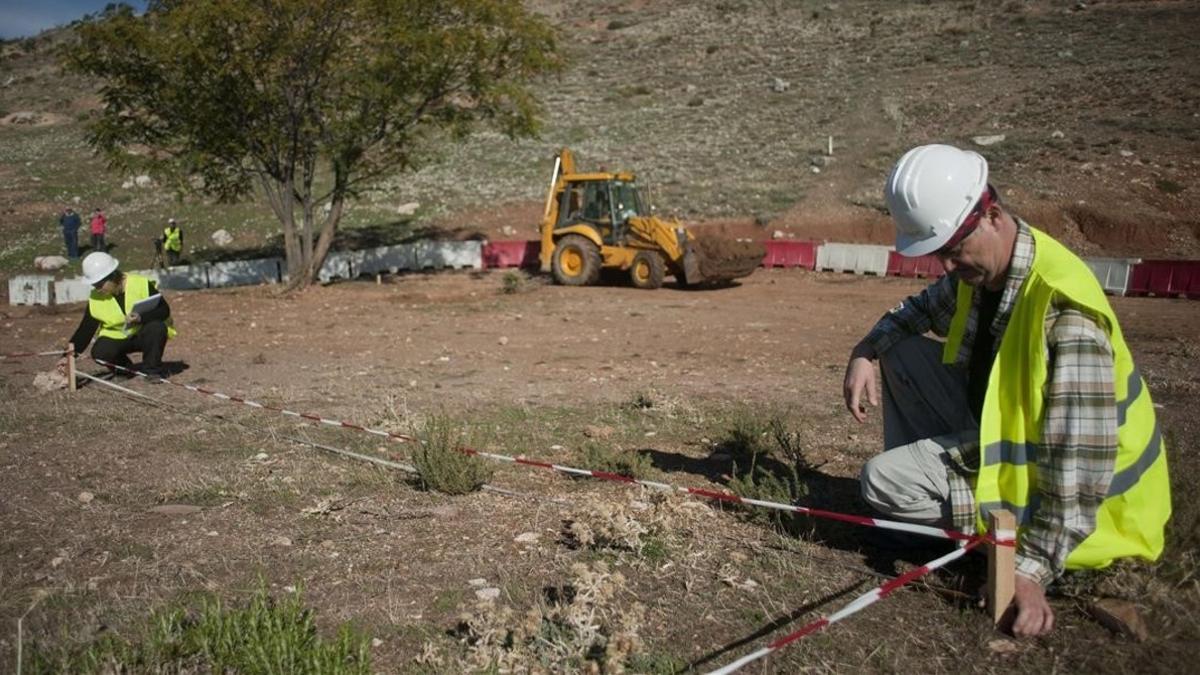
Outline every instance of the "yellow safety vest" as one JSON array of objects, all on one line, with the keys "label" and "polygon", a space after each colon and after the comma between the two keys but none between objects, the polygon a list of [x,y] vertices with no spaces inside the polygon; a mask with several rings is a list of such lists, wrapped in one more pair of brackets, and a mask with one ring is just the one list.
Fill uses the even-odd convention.
[{"label": "yellow safety vest", "polygon": [[[140,327],[138,323],[125,327],[125,318],[135,303],[150,296],[148,278],[141,275],[126,273],[124,284],[124,310],[117,302],[114,296],[103,296],[93,289],[89,298],[89,312],[101,325],[97,336],[118,340],[123,340],[136,334]],[[168,318],[166,322],[168,338],[172,338],[177,334],[172,319]]]},{"label": "yellow safety vest", "polygon": [[163,244],[164,250],[177,252],[181,251],[182,246],[181,241],[181,231],[178,227],[174,228],[168,227],[164,229],[164,239]]},{"label": "yellow safety vest", "polygon": [[[1118,449],[1115,468],[1107,495],[1097,512],[1096,529],[1067,556],[1067,569],[1107,567],[1116,558],[1139,557],[1155,561],[1163,550],[1165,525],[1171,513],[1166,451],[1148,390],[1136,368],[1116,318],[1093,273],[1078,257],[1046,234],[1031,228],[1035,243],[1034,260],[1028,277],[1023,283],[991,369],[982,414],[980,436],[980,467],[975,488],[978,529],[985,533],[990,511],[1004,509],[1014,513],[1021,528],[1029,524],[1037,509],[1037,453],[1042,431],[1047,367],[1044,321],[1052,301],[1059,297],[1097,319],[1110,338],[1114,354],[1114,383],[1118,422]],[[959,282],[957,306],[943,355],[943,363],[952,364],[961,345],[974,288]]]}]

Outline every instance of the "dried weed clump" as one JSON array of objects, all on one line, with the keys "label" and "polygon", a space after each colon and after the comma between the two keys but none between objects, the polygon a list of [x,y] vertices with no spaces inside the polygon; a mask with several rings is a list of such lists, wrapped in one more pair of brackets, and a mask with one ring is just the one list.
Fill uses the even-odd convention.
[{"label": "dried weed clump", "polygon": [[[592,564],[578,563],[572,565],[569,583],[548,593],[547,598],[523,613],[487,600],[477,604],[474,612],[460,617],[459,634],[468,651],[458,664],[465,671],[546,673],[571,672],[618,674],[625,672],[627,662],[644,647],[639,632],[644,621],[645,607],[635,602],[623,609],[618,604],[627,583],[624,576],[598,561]],[[441,661],[427,651],[421,656],[426,664]]]},{"label": "dried weed clump", "polygon": [[678,538],[679,533],[696,518],[697,508],[704,505],[669,493],[649,492],[631,498],[627,501],[616,501],[596,496],[588,498],[564,525],[564,537],[569,543],[592,550],[631,553],[636,557],[654,560],[665,556],[667,543]]},{"label": "dried weed clump", "polygon": [[436,491],[452,495],[466,494],[477,490],[491,478],[494,469],[487,461],[463,451],[473,439],[471,429],[445,416],[435,415],[427,418],[421,426],[414,428],[413,435],[420,441],[414,445],[412,460],[419,474],[419,481],[423,489]]}]

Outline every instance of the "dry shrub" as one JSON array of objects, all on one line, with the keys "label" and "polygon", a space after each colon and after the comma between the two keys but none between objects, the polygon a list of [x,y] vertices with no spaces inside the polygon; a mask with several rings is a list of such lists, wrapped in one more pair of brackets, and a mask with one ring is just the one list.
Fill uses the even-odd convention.
[{"label": "dry shrub", "polygon": [[491,478],[494,468],[485,460],[462,451],[477,439],[469,427],[443,415],[434,415],[426,419],[423,424],[413,429],[413,434],[418,440],[414,447],[412,460],[419,474],[419,481],[423,489],[436,491],[452,495],[466,494],[477,490]]},{"label": "dry shrub", "polygon": [[584,467],[595,470],[622,475],[638,479],[644,479],[651,475],[653,467],[649,457],[634,451],[604,446],[598,443],[588,442],[581,448],[581,459]]},{"label": "dry shrub", "polygon": [[695,516],[697,503],[670,493],[648,491],[640,495],[632,495],[625,501],[612,501],[594,495],[583,501],[569,520],[565,521],[564,539],[572,544],[589,549],[631,553],[638,557],[657,558],[665,554],[665,542],[678,536],[679,532],[687,527]]},{"label": "dry shrub", "polygon": [[[458,665],[465,671],[548,673],[553,672],[624,673],[627,661],[643,648],[639,633],[646,609],[636,601],[626,609],[618,606],[619,597],[625,589],[626,580],[620,573],[611,571],[603,561],[590,564],[578,563],[572,565],[570,582],[522,614],[512,608],[487,601],[478,602],[474,613],[462,616],[459,630],[462,641],[467,645],[467,654]],[[437,658],[426,653],[422,656],[428,664]]]}]

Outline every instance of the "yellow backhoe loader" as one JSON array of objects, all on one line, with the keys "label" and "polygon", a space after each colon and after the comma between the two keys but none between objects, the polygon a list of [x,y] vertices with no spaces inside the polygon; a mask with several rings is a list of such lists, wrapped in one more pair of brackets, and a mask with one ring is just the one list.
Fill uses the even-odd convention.
[{"label": "yellow backhoe loader", "polygon": [[542,272],[552,272],[554,279],[564,285],[581,286],[596,283],[603,269],[625,270],[633,286],[648,289],[659,288],[667,275],[673,275],[681,285],[719,284],[749,275],[761,264],[765,249],[759,243],[698,239],[677,220],[667,222],[652,214],[631,172],[603,172],[577,173],[572,152],[565,148],[557,155],[540,231],[540,263]]}]

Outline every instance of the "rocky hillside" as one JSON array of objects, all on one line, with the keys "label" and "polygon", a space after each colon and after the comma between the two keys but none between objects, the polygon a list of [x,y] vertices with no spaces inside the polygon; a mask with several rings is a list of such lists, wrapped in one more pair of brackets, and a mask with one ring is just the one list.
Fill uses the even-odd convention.
[{"label": "rocky hillside", "polygon": [[[1200,220],[1190,205],[1200,185],[1200,54],[1194,46],[1200,2],[925,1],[919,2],[768,0],[531,0],[530,6],[558,23],[572,62],[566,73],[541,87],[546,116],[540,139],[514,141],[485,131],[458,145],[433,148],[422,170],[387,181],[350,211],[348,226],[371,229],[435,227],[462,236],[478,230],[493,236],[532,236],[555,147],[572,146],[584,166],[634,169],[647,184],[660,211],[737,234],[889,242],[890,232],[879,194],[885,171],[904,148],[921,142],[945,141],[974,147],[990,159],[994,180],[1013,209],[1089,254],[1200,257]],[[195,235],[188,244],[204,248],[213,229],[228,229],[242,248],[262,246],[276,231],[265,208],[253,204],[226,207],[183,201],[105,170],[85,149],[81,122],[95,104],[94,84],[63,75],[54,65],[49,48],[69,36],[69,29],[3,45],[0,66],[0,230],[9,246],[0,255],[0,269],[12,272],[59,246],[52,216],[64,203],[107,205],[117,240],[126,227],[131,254],[142,257],[146,239],[168,215],[180,216]],[[419,204],[412,220],[397,210]]]}]

